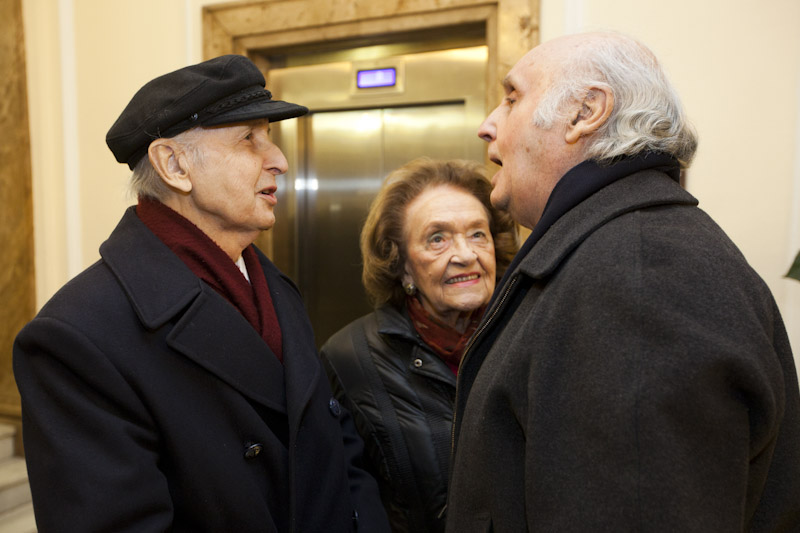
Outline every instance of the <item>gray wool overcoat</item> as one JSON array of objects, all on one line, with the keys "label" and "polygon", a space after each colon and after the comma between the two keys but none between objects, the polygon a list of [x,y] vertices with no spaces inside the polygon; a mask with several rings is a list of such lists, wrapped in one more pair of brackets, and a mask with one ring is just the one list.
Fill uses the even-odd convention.
[{"label": "gray wool overcoat", "polygon": [[447,511],[448,532],[679,532],[798,531],[800,527],[800,401],[793,357],[779,312],[767,287],[720,228],[697,205],[697,201],[664,173],[651,170],[629,175],[600,190],[562,216],[530,250],[499,292],[463,361],[458,377],[453,468]]}]

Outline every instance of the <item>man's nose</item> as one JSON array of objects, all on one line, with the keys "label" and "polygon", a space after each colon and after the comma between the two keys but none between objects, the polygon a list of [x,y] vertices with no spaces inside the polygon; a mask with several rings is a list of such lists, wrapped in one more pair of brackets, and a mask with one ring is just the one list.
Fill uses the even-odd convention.
[{"label": "man's nose", "polygon": [[277,145],[270,143],[270,146],[265,151],[264,164],[264,168],[268,171],[276,175],[285,174],[288,170],[288,161],[283,153]]},{"label": "man's nose", "polygon": [[489,142],[493,141],[496,137],[496,129],[494,119],[495,109],[483,122],[480,126],[478,130],[478,137],[485,141]]}]

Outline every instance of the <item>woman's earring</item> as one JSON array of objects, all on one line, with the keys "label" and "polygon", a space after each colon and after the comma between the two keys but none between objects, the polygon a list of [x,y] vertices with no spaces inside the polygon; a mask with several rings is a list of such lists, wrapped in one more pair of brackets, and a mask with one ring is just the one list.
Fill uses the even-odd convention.
[{"label": "woman's earring", "polygon": [[417,288],[413,282],[411,282],[407,284],[402,287],[407,295],[412,296],[416,293],[417,289]]}]

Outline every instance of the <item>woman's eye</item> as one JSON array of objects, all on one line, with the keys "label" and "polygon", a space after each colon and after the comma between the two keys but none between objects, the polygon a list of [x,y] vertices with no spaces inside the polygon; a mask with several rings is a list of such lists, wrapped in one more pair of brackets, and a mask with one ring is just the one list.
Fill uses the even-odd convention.
[{"label": "woman's eye", "polygon": [[446,239],[442,234],[437,233],[428,238],[428,244],[434,247],[441,247],[445,243]]},{"label": "woman's eye", "polygon": [[484,231],[480,230],[470,234],[470,238],[473,242],[482,243],[488,242],[488,233]]}]

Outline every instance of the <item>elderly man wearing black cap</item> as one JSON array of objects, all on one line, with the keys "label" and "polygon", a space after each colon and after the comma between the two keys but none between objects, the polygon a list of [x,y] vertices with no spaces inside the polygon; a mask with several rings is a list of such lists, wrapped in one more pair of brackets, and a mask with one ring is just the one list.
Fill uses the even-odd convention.
[{"label": "elderly man wearing black cap", "polygon": [[332,396],[317,357],[310,325],[296,287],[252,244],[258,233],[273,226],[277,175],[287,171],[287,160],[269,137],[269,123],[304,115],[306,107],[273,100],[257,67],[243,56],[229,55],[181,69],[153,80],[139,90],[107,134],[107,142],[116,159],[134,170],[131,185],[140,201],[125,214],[100,251],[101,259],[62,288],[19,334],[14,347],[14,371],[22,397],[24,443],[39,531],[298,531],[383,531],[388,529],[374,480],[358,466],[361,447],[350,418]]}]

